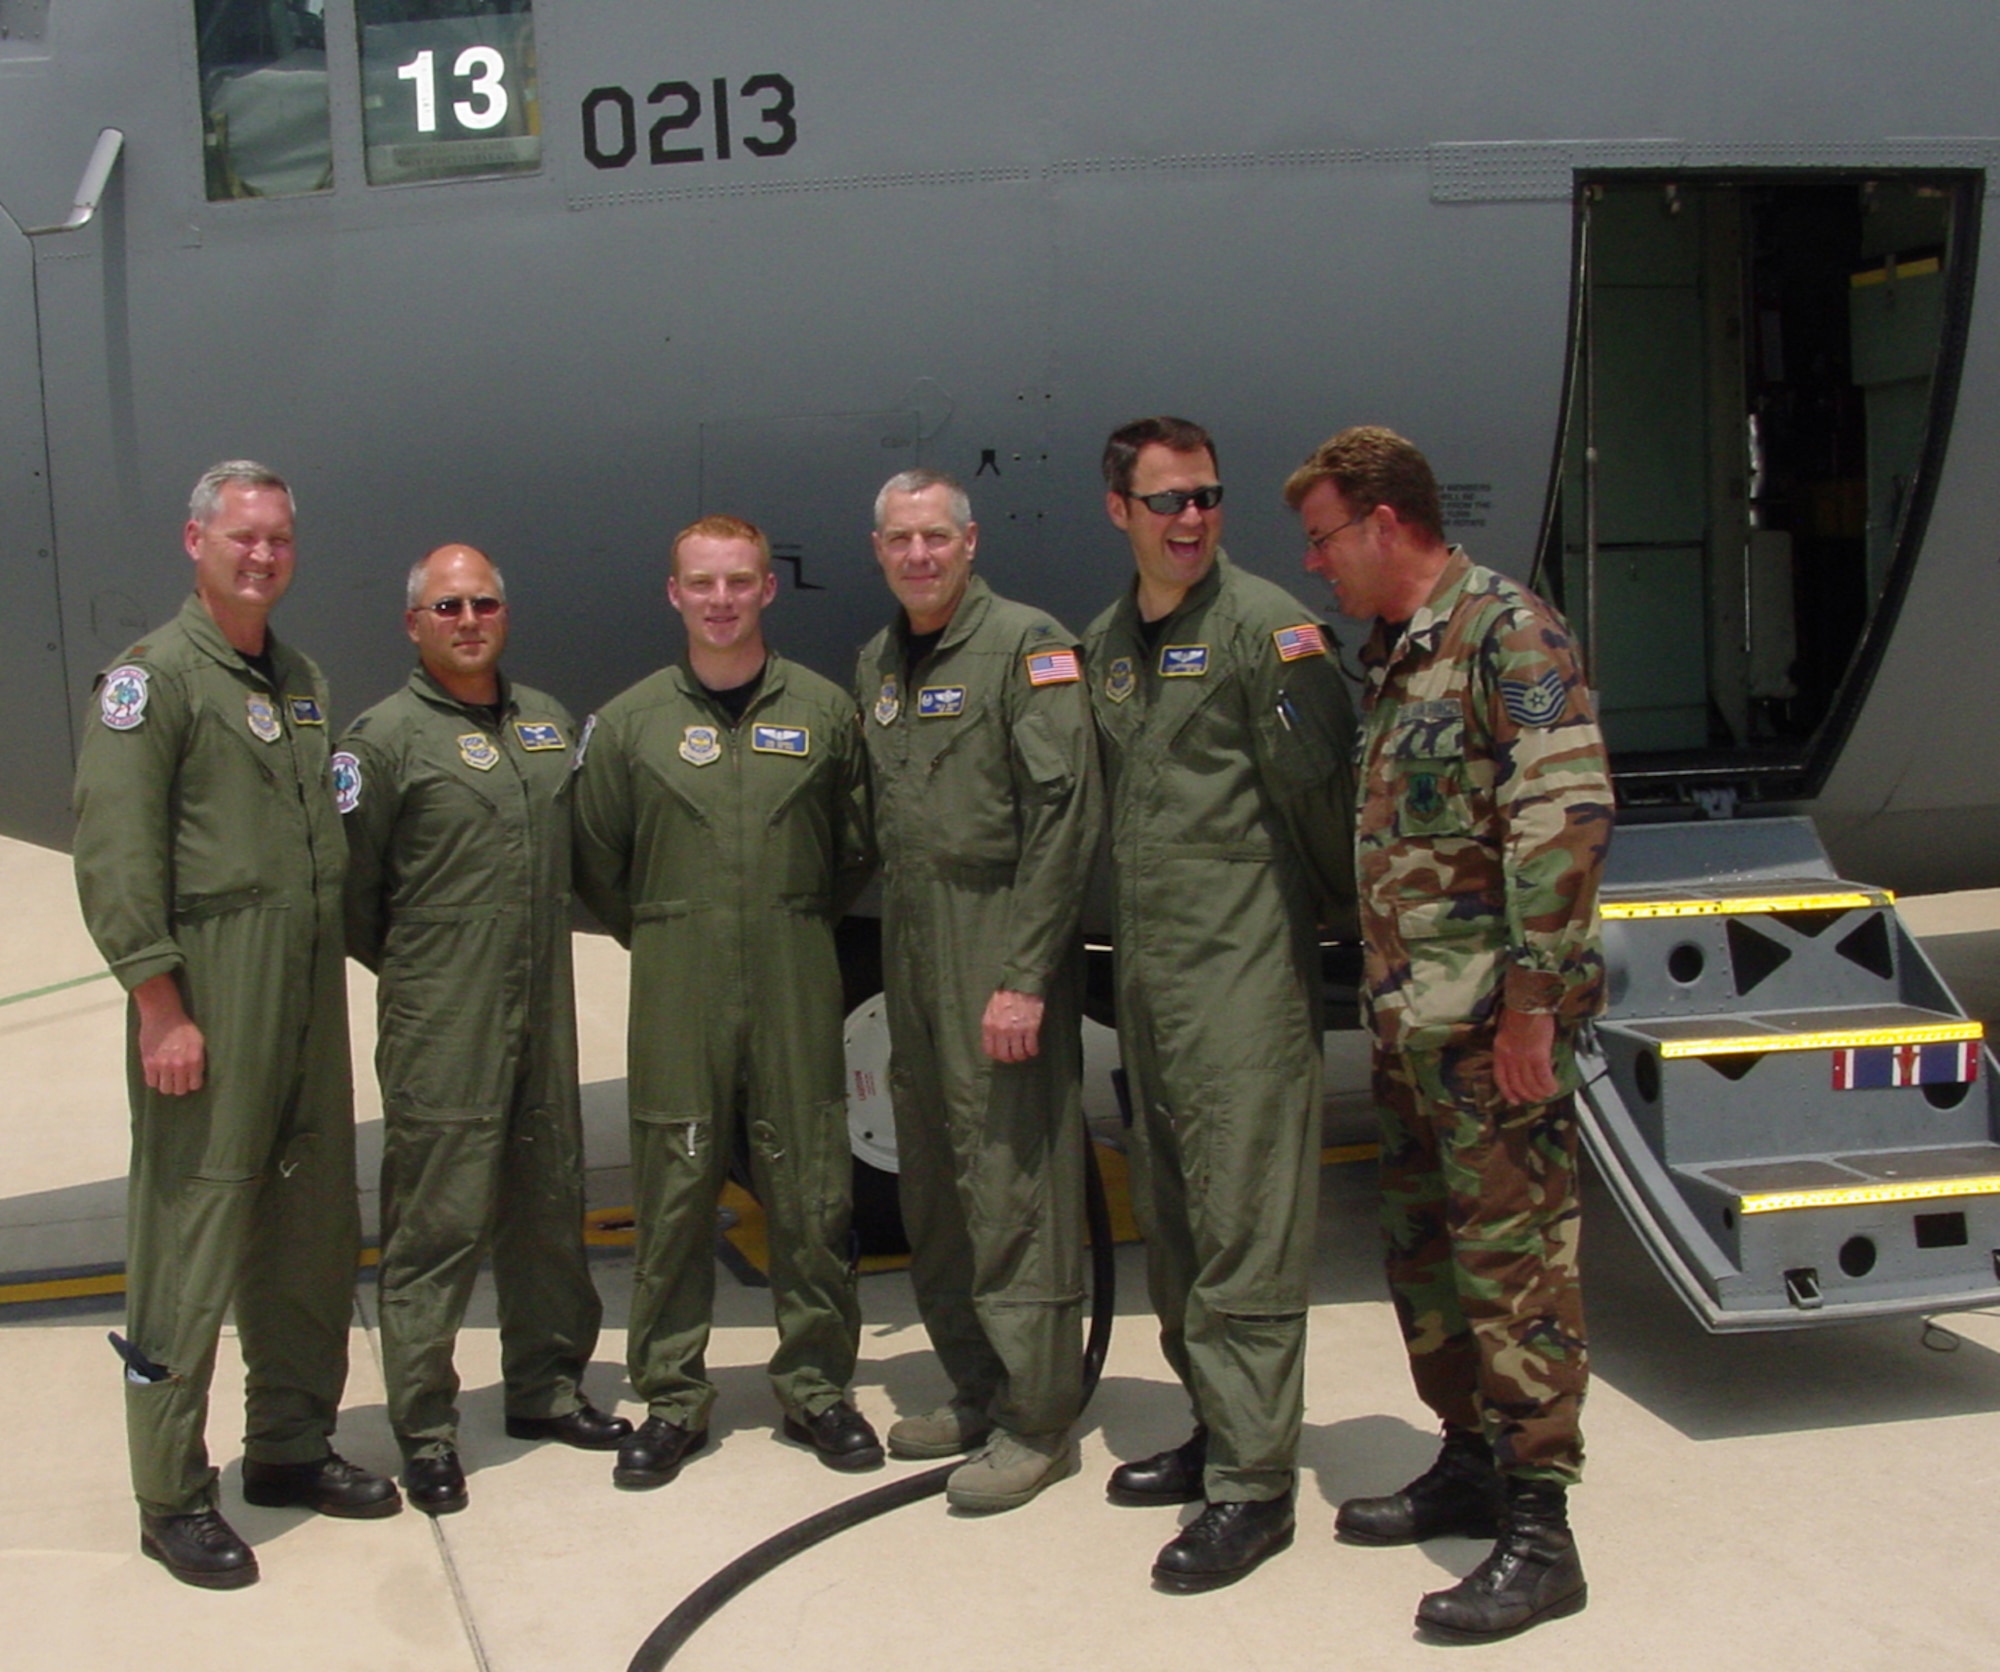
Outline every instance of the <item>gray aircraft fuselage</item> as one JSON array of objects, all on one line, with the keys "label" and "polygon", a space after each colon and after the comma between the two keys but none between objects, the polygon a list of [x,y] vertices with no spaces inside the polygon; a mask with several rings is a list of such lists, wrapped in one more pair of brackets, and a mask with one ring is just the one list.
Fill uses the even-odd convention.
[{"label": "gray aircraft fuselage", "polygon": [[[1312,444],[1348,422],[1386,422],[1419,441],[1447,486],[1448,531],[1479,558],[1556,590],[1597,656],[1630,807],[1809,811],[1845,870],[1900,889],[2000,884],[2000,747],[1976,683],[1999,612],[2000,346],[1977,230],[2000,140],[2000,12],[1973,1],[1641,5],[1563,0],[1316,6],[1281,0],[736,7],[542,0],[484,48],[477,24],[359,23],[353,0],[308,5],[305,44],[265,68],[218,61],[194,0],[0,0],[0,829],[61,845],[74,744],[93,674],[176,608],[190,578],[178,536],[188,485],[214,459],[249,454],[287,473],[300,497],[300,575],[275,624],[328,670],[342,722],[402,678],[401,575],[434,544],[471,541],[506,569],[514,608],[513,669],[583,712],[678,650],[661,583],[673,531],[720,509],[764,524],[782,559],[773,641],[838,680],[890,605],[866,541],[873,491],[892,470],[921,461],[968,481],[990,580],[1081,628],[1130,574],[1095,472],[1104,433],[1147,411],[1185,412],[1218,436],[1232,555],[1326,609],[1277,484]],[[101,128],[126,136],[99,212],[83,230],[30,239],[21,230],[60,221]],[[514,172],[436,178],[431,158]]]}]

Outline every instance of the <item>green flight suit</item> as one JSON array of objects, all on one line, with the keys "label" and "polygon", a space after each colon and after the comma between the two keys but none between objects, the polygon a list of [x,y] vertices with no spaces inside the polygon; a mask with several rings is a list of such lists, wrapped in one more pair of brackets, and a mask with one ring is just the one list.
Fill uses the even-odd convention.
[{"label": "green flight suit", "polygon": [[483,1251],[491,1244],[507,1416],[545,1419],[575,1411],[602,1317],[582,1243],[583,1173],[570,925],[573,719],[548,695],[502,680],[497,711],[460,703],[420,666],[405,687],[360,717],[343,739],[334,774],[350,850],[346,894],[348,951],[379,975],[377,1069],[383,1097],[381,1332],[390,1423],[408,1456],[456,1443],[454,1348]]},{"label": "green flight suit", "polygon": [[[1081,947],[1077,921],[1101,820],[1093,741],[1074,638],[1046,614],[1000,598],[975,576],[934,649],[911,669],[903,615],[862,651],[856,682],[875,785],[877,837],[883,863],[884,964],[901,1200],[919,1309],[958,1399],[1013,1433],[1037,1435],[1066,1430],[1080,1409],[1082,1272]],[[982,1049],[982,1014],[1000,988],[1044,998],[1038,1056],[999,1064]]]},{"label": "green flight suit", "polygon": [[1165,1350],[1209,1434],[1205,1493],[1211,1502],[1274,1499],[1291,1491],[1303,1408],[1303,1350],[1317,1201],[1322,1092],[1320,924],[1352,934],[1352,706],[1319,624],[1291,595],[1217,555],[1214,567],[1147,641],[1132,591],[1096,620],[1086,636],[1092,700],[1103,747],[1109,797],[1120,1045],[1134,1111],[1134,1207],[1147,1240],[1149,1284]]},{"label": "green flight suit", "polygon": [[186,1010],[205,1036],[205,1083],[184,1097],[149,1092],[139,1058],[137,1005],[128,1006],[128,1081],[133,1127],[128,1216],[127,1331],[137,1349],[169,1374],[148,1383],[126,1372],[127,1428],[135,1493],[143,1510],[168,1515],[214,1507],[216,1484],[203,1436],[219,1331],[232,1304],[246,1373],[246,1459],[270,1463],[311,1462],[327,1454],[344,1383],[359,1237],[341,916],[345,848],[330,782],[326,684],[310,660],[267,635],[275,688],[231,647],[197,597],[172,620],[99,677],[95,707],[85,720],[75,792],[75,866],[84,919],[113,973],[128,991],[162,972],[175,975]]},{"label": "green flight suit", "polygon": [[833,683],[772,653],[752,702],[735,725],[684,663],[661,670],[607,703],[588,725],[575,799],[576,883],[586,902],[631,954],[628,1091],[638,1244],[627,1358],[633,1386],[655,1417],[700,1430],[716,1397],[703,1363],[713,1309],[715,1212],[740,1119],[746,1121],[753,1188],[765,1210],[779,1343],[768,1370],[785,1411],[809,1418],[844,1397],[858,1355],[859,1308],[849,1255],[852,1177],[846,1115],[842,990],[832,930],[871,867],[866,769],[852,702]]}]

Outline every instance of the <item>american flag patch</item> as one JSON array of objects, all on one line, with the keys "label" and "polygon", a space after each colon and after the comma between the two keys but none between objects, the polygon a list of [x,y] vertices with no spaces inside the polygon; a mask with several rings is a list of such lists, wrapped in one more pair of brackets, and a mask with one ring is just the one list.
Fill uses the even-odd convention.
[{"label": "american flag patch", "polygon": [[1274,631],[1272,636],[1281,661],[1288,662],[1310,656],[1327,654],[1324,639],[1318,626],[1311,623],[1303,623]]},{"label": "american flag patch", "polygon": [[1832,1087],[1836,1090],[1881,1089],[1925,1084],[1974,1082],[1977,1078],[1980,1044],[1977,1040],[1842,1048],[1832,1052]]},{"label": "american flag patch", "polygon": [[1076,682],[1081,678],[1079,663],[1075,652],[1069,648],[1028,654],[1025,658],[1029,682],[1034,687]]}]

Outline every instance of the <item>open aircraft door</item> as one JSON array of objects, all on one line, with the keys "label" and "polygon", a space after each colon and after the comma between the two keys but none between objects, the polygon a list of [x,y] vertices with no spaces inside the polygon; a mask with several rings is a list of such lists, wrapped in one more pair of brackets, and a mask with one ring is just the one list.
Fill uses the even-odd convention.
[{"label": "open aircraft door", "polygon": [[66,808],[74,760],[73,720],[76,695],[67,667],[60,609],[60,584],[50,490],[33,239],[63,237],[88,225],[120,151],[123,137],[109,128],[98,138],[67,220],[39,227],[20,217],[25,205],[0,204],[0,598],[0,781],[9,785],[8,807],[35,811],[0,833],[58,846],[67,845],[70,821],[53,810]]}]

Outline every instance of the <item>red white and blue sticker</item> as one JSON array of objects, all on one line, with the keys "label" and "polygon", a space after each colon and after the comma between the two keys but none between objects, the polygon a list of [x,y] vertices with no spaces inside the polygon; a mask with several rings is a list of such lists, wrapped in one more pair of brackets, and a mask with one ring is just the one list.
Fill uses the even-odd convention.
[{"label": "red white and blue sticker", "polygon": [[100,711],[103,722],[110,729],[122,731],[137,728],[143,721],[149,694],[149,674],[143,667],[127,664],[105,675],[100,691]]},{"label": "red white and blue sticker", "polygon": [[1279,659],[1287,663],[1312,656],[1324,656],[1326,652],[1325,640],[1317,624],[1308,622],[1275,630],[1272,635]]},{"label": "red white and blue sticker", "polygon": [[1080,664],[1074,651],[1068,648],[1027,654],[1025,658],[1029,683],[1036,687],[1078,682],[1081,676]]},{"label": "red white and blue sticker", "polygon": [[361,769],[357,757],[349,751],[338,751],[331,756],[329,766],[337,811],[344,816],[355,810],[360,803],[363,784]]},{"label": "red white and blue sticker", "polygon": [[1975,1082],[1981,1046],[1978,1040],[1954,1041],[1841,1048],[1832,1052],[1832,1087],[1836,1090],[1883,1089],[1928,1084]]}]

